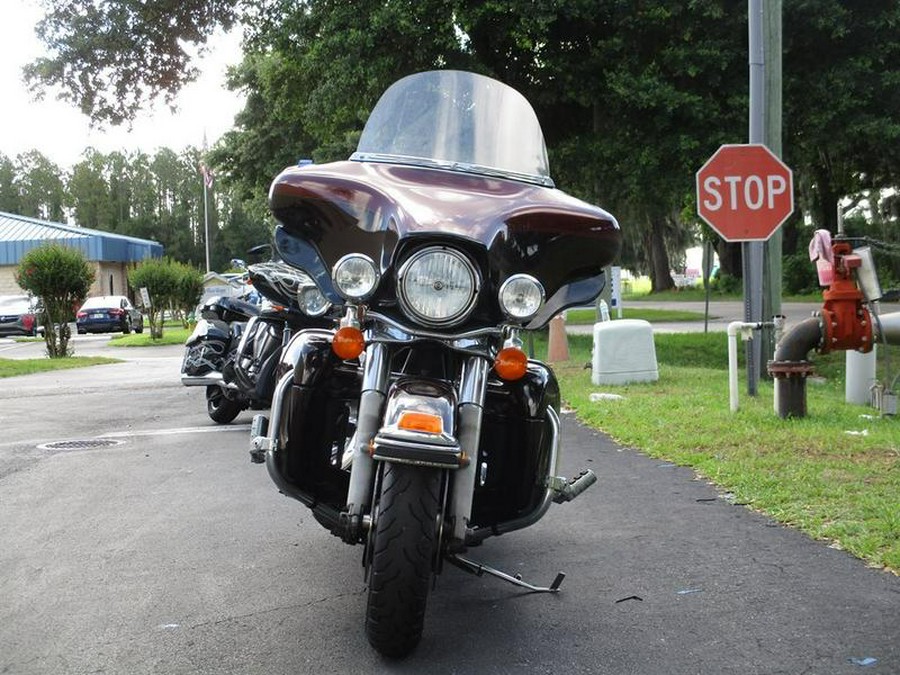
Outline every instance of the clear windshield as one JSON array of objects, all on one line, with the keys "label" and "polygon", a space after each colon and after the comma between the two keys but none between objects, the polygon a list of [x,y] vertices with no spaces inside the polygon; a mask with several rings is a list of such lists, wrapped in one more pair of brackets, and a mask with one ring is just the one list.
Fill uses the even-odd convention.
[{"label": "clear windshield", "polygon": [[511,87],[486,77],[462,71],[430,71],[409,76],[393,84],[381,97],[368,120],[352,160],[418,165],[477,174],[504,177],[552,186],[543,136],[535,114],[527,100]]}]

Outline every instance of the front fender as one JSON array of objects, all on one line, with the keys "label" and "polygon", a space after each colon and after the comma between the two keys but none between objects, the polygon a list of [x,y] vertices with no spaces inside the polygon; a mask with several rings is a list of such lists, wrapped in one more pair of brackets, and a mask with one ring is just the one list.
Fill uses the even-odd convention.
[{"label": "front fender", "polygon": [[457,398],[454,389],[443,382],[413,378],[404,378],[395,383],[390,390],[386,401],[382,427],[375,436],[373,443],[373,458],[378,460],[444,468],[459,468],[468,464],[468,460],[455,435],[455,419],[457,407]]}]

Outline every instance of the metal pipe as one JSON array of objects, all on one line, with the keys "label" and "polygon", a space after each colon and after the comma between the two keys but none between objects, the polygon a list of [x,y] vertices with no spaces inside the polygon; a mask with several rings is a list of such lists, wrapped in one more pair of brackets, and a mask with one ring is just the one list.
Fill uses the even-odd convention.
[{"label": "metal pipe", "polygon": [[757,330],[766,325],[761,322],[749,322],[733,321],[727,326],[728,344],[729,386],[729,394],[730,410],[732,413],[738,410],[738,382],[737,373],[738,367],[737,344],[737,333],[749,330]]},{"label": "metal pipe", "polygon": [[221,372],[213,371],[205,375],[192,376],[188,375],[184,375],[181,377],[181,381],[184,386],[202,386],[221,385],[223,382],[223,376]]},{"label": "metal pipe", "polygon": [[821,318],[812,317],[799,323],[783,337],[776,347],[774,358],[769,364],[768,370],[775,380],[776,413],[782,418],[806,416],[806,379],[813,371],[813,367],[807,356],[811,350],[821,345],[823,339],[824,331]]},{"label": "metal pipe", "polygon": [[801,322],[785,334],[776,347],[774,358],[775,362],[784,361],[789,361],[793,362],[806,360],[809,351],[821,344],[823,333],[820,317],[811,317]]},{"label": "metal pipe", "polygon": [[900,345],[900,311],[887,314],[879,315],[879,322],[877,326],[877,330],[881,339],[891,345]]}]

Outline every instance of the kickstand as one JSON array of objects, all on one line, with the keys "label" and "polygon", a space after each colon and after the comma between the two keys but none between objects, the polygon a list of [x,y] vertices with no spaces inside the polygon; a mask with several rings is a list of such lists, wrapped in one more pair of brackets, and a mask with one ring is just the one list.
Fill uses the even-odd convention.
[{"label": "kickstand", "polygon": [[478,576],[482,576],[486,573],[515,585],[526,589],[531,592],[540,592],[557,593],[566,575],[562,572],[557,573],[556,577],[549,587],[534,586],[522,580],[521,575],[512,576],[482,563],[478,563],[462,557],[457,554],[453,554],[446,557],[447,561],[465,571],[469,572]]}]

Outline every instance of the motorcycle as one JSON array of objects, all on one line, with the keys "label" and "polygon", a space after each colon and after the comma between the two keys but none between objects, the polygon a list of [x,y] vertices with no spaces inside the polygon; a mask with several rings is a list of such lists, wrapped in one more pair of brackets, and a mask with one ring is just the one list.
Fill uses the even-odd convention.
[{"label": "motorcycle", "polygon": [[[325,325],[331,322],[318,320],[331,308],[306,274],[283,263],[275,261],[253,264],[247,268],[249,285],[263,297],[261,306],[240,298],[223,296],[210,299],[200,309],[201,318],[187,342],[182,367],[182,383],[186,386],[206,386],[207,415],[219,424],[230,424],[243,409],[268,409],[275,384],[275,370],[281,350],[296,329]],[[307,314],[300,310],[297,297],[311,297],[304,305]]]},{"label": "motorcycle", "polygon": [[560,388],[550,366],[526,357],[522,333],[540,329],[566,308],[593,302],[604,286],[604,270],[622,246],[618,223],[609,213],[559,191],[550,177],[542,132],[530,104],[516,90],[486,77],[461,71],[435,71],[408,76],[389,87],[372,111],[355,152],[348,161],[288,168],[275,178],[270,191],[270,209],[278,221],[274,242],[285,262],[306,272],[341,318],[331,329],[300,329],[282,351],[270,415],[255,415],[251,430],[251,460],[264,463],[279,490],[308,507],[317,521],[348,544],[361,544],[367,584],[366,631],[370,645],[386,656],[403,657],[421,641],[429,587],[446,562],[477,575],[490,574],[531,591],[557,592],[564,576],[561,572],[549,587],[537,586],[467,557],[469,549],[491,537],[533,525],[556,503],[571,501],[597,480],[589,469],[570,479],[557,475],[560,450]]}]

